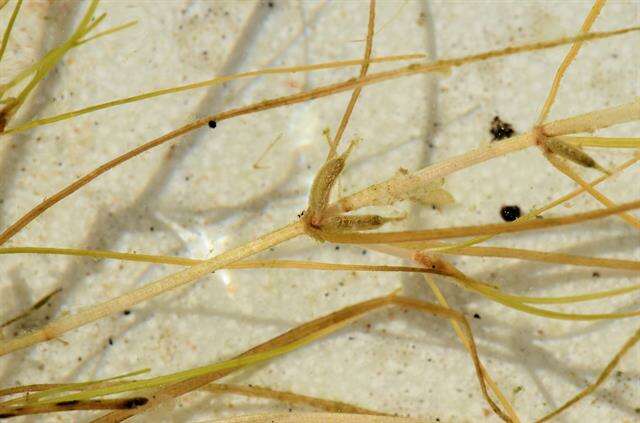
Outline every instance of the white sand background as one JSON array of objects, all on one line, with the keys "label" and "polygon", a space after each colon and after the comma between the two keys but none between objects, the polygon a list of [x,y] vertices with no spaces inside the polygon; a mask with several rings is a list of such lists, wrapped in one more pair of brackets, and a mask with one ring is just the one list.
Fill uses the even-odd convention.
[{"label": "white sand background", "polygon": [[[322,129],[336,129],[350,95],[344,94],[221,122],[215,130],[204,127],[119,166],[40,216],[6,245],[91,248],[206,258],[291,222],[305,206],[309,186],[327,151]],[[275,2],[127,1],[103,1],[97,13],[108,13],[101,29],[138,19],[137,26],[72,50],[35,92],[17,121],[46,116],[129,95],[257,68],[361,58],[369,8],[366,2]],[[177,291],[63,335],[63,342],[51,341],[0,358],[0,385],[91,380],[149,367],[154,376],[222,360],[311,319],[356,302],[402,288],[405,294],[435,301],[418,277],[392,274],[283,270],[221,271]],[[482,398],[470,361],[446,320],[390,308],[374,314],[327,339],[226,379],[352,403],[375,410],[445,422],[497,421]],[[400,167],[413,170],[489,143],[489,123],[496,114],[522,132],[530,129],[545,98],[553,76],[568,46],[465,66],[446,75],[409,77],[365,88],[344,137],[363,137],[338,185],[341,196],[394,175]],[[358,67],[347,69],[249,79],[132,104],[0,138],[0,228],[5,228],[35,204],[101,163],[197,117],[356,76]],[[441,280],[440,284],[452,306],[469,316],[484,364],[526,422],[555,409],[595,377],[637,327],[637,320],[589,323],[552,321],[511,311]],[[465,2],[379,1],[373,55],[425,52],[433,59],[456,57],[498,48],[576,34],[591,2]],[[40,326],[49,319],[108,299],[179,270],[175,267],[66,257],[0,256],[0,320],[9,319],[58,286],[64,289],[47,307],[3,332],[6,338]],[[448,176],[444,185],[458,201],[441,211],[409,204],[394,204],[388,215],[410,212],[408,219],[389,228],[422,228],[497,222],[502,204],[518,204],[525,212],[573,189],[575,184],[549,166],[534,148]],[[565,78],[550,120],[629,102],[640,94],[638,33],[586,44]],[[638,277],[628,272],[582,268],[493,259],[457,258],[454,262],[473,275],[501,286],[505,291],[533,295],[564,295],[629,285]],[[490,244],[607,257],[640,259],[639,235],[620,219],[610,218],[564,229],[496,238]],[[0,69],[0,84],[69,35],[87,3],[26,1]],[[640,417],[640,348],[634,349],[603,388],[556,420],[569,422],[637,421]],[[195,392],[148,415],[142,421],[207,421],[224,416],[270,411],[312,411],[271,401]],[[401,263],[395,259],[354,246],[337,246],[305,239],[284,244],[258,257],[357,263]],[[593,28],[608,31],[640,23],[639,2],[610,2]],[[639,198],[638,165],[601,186],[616,203]],[[637,309],[638,293],[620,298],[563,307],[562,311],[599,312]],[[600,207],[595,200],[582,196],[548,214],[557,215]],[[594,151],[605,167],[628,160],[630,151]],[[80,413],[31,418],[25,421],[88,421],[92,414]],[[610,136],[638,135],[640,124],[634,123],[601,132]],[[5,27],[13,4],[0,11],[0,29]],[[254,169],[263,151],[279,136],[279,140]],[[371,71],[395,67],[372,64]],[[590,180],[598,173],[580,170]]]}]

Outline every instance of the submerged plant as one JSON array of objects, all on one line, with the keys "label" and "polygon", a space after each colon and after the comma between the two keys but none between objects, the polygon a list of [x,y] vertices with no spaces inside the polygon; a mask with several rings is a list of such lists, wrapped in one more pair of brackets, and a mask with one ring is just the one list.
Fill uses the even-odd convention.
[{"label": "submerged plant", "polygon": [[[640,285],[631,283],[638,271],[638,192],[619,188],[637,185],[638,138],[631,135],[640,116],[640,97],[627,91],[634,71],[604,66],[637,36],[638,26],[620,27],[622,5],[592,4],[578,34],[498,42],[491,41],[485,52],[468,54],[445,44],[443,59],[434,58],[437,15],[477,19],[449,5],[351,3],[342,5],[261,3],[168,3],[151,13],[144,5],[90,2],[49,4],[8,2],[0,66],[25,57],[10,43],[24,16],[74,16],[67,8],[83,11],[71,30],[24,67],[0,79],[3,219],[0,236],[6,316],[0,350],[4,360],[1,417],[86,410],[113,410],[94,421],[119,421],[151,410],[180,419],[251,413],[251,398],[269,398],[265,414],[246,421],[406,421],[397,415],[429,419],[496,416],[505,421],[547,420],[575,406],[594,407],[580,400],[599,389],[640,337],[633,320],[640,312],[632,301]],[[517,84],[548,84],[546,71],[534,76],[510,69],[526,54],[557,67],[559,46],[570,46],[538,111],[534,93]],[[156,23],[189,52],[170,66],[162,43],[136,31],[145,18],[145,32]],[[562,86],[563,77],[589,74],[577,53],[592,51],[593,82],[617,73],[607,92],[585,86],[582,76]],[[140,86],[138,91],[103,103],[97,82]],[[511,16],[510,25],[539,13],[545,28],[553,26],[545,5]],[[118,65],[141,72],[106,75],[99,70],[107,57]],[[234,407],[212,400],[212,394],[246,396],[250,402]],[[95,74],[73,72],[83,53],[97,62]],[[604,412],[632,416],[637,407],[615,400]],[[336,30],[341,14],[349,10],[364,23]],[[291,406],[321,410],[333,414],[270,414]],[[591,28],[610,7],[614,28]],[[333,43],[314,43],[308,31],[329,31]],[[466,97],[462,90],[488,86],[501,91]],[[337,48],[360,52],[360,58],[336,61]],[[274,31],[296,12],[301,26]],[[614,384],[636,393],[619,369]],[[31,305],[11,292],[35,292]],[[265,42],[278,45],[275,54],[264,56]],[[518,259],[516,266],[504,268],[497,259]],[[302,57],[298,62],[278,63],[282,57]],[[408,31],[417,28],[427,34],[423,40]],[[497,14],[505,5],[482,5]],[[348,66],[360,67],[357,76],[345,73]],[[328,60],[301,65],[310,56]],[[479,50],[472,39],[456,42]],[[57,381],[37,377],[42,369]],[[443,97],[445,112],[434,112]],[[627,365],[634,379],[637,362]],[[96,100],[76,106],[76,98]],[[211,65],[222,76],[211,79]],[[560,204],[575,210],[557,212]]]}]

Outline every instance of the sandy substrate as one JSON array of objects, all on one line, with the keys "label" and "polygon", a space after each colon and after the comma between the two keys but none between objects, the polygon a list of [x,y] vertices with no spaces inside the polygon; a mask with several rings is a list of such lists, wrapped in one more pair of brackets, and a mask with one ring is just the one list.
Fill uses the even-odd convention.
[{"label": "sandy substrate", "polygon": [[[291,222],[305,208],[310,184],[327,153],[322,129],[337,128],[350,94],[343,94],[222,122],[214,129],[203,127],[116,168],[45,213],[10,241],[7,246],[50,246],[100,249],[201,258],[210,257]],[[257,68],[362,58],[368,6],[361,2],[176,2],[104,1],[97,10],[108,14],[101,29],[138,19],[137,26],[73,49],[36,91],[16,122],[49,116],[115,98]],[[304,322],[347,305],[400,289],[407,295],[435,301],[419,277],[400,274],[282,270],[222,270],[184,288],[76,330],[55,340],[0,358],[0,387],[32,383],[100,379],[148,367],[154,376],[226,359]],[[395,175],[401,167],[411,171],[489,143],[491,120],[497,115],[521,133],[530,129],[545,98],[556,68],[569,47],[475,63],[447,74],[414,76],[365,88],[344,136],[362,138],[336,190],[342,196]],[[446,321],[395,308],[373,314],[323,341],[226,379],[347,402],[379,411],[445,422],[497,421],[482,398],[471,362]],[[130,104],[0,138],[0,228],[5,228],[37,203],[106,160],[199,117],[260,100],[293,93],[356,76],[358,67],[345,69],[261,77]],[[451,305],[469,316],[483,362],[526,422],[557,408],[596,376],[639,324],[634,320],[582,323],[549,320],[518,313],[441,280],[440,284]],[[378,4],[373,56],[424,52],[432,59],[456,57],[517,44],[577,34],[590,2],[397,2]],[[55,256],[0,256],[0,320],[5,321],[59,286],[63,289],[47,306],[4,331],[5,338],[39,326],[56,317],[108,299],[177,271],[179,267]],[[549,166],[536,148],[485,163],[447,177],[444,185],[457,202],[441,210],[400,202],[385,211],[386,215],[409,214],[406,220],[387,226],[392,230],[500,222],[500,207],[517,204],[524,213],[574,189],[575,184]],[[638,33],[587,44],[566,76],[549,119],[557,119],[632,101],[640,92]],[[627,286],[638,278],[633,273],[517,261],[466,257],[453,259],[466,272],[516,294],[556,296]],[[640,259],[638,234],[620,219],[610,218],[565,229],[496,238],[490,244],[613,258]],[[70,35],[86,4],[26,1],[0,69],[0,84]],[[565,413],[566,422],[635,421],[640,405],[640,347],[629,354],[602,390]],[[195,392],[148,415],[147,421],[199,421],[247,413],[313,410],[272,401]],[[352,263],[399,264],[403,261],[363,248],[298,239],[263,253],[258,257]],[[599,32],[640,24],[638,2],[610,2],[593,28]],[[638,165],[601,186],[610,198],[619,203],[639,198]],[[564,306],[561,311],[589,313],[637,309],[638,293],[611,300]],[[595,201],[583,195],[548,215],[561,215],[600,207]],[[598,150],[593,153],[606,168],[631,158],[629,150]],[[603,130],[607,136],[638,136],[639,123]],[[87,421],[91,415],[79,413],[36,419],[32,421]],[[5,27],[13,2],[0,12],[0,29]],[[396,64],[377,64],[370,71],[392,69]],[[580,170],[588,181],[598,176],[596,171]]]}]

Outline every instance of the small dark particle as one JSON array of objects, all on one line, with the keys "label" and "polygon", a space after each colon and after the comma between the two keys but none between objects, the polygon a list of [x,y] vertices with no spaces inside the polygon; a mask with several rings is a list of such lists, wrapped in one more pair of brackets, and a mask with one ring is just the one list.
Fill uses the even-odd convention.
[{"label": "small dark particle", "polygon": [[214,120],[210,120],[208,123],[208,126],[211,128],[216,128],[217,124],[218,123]]},{"label": "small dark particle", "polygon": [[335,249],[336,251],[340,249],[340,246],[335,246]]},{"label": "small dark particle", "polygon": [[77,405],[79,402],[79,400],[72,400],[68,401],[61,401],[56,403],[57,406],[66,407]]},{"label": "small dark particle", "polygon": [[367,253],[367,251],[366,250],[362,250],[362,255],[366,255]]},{"label": "small dark particle", "polygon": [[109,345],[113,345],[113,340],[110,336],[108,339],[108,341]]},{"label": "small dark particle", "polygon": [[515,132],[511,124],[504,122],[496,115],[491,122],[490,132],[493,136],[494,141],[510,138]]},{"label": "small dark particle", "polygon": [[139,397],[135,398],[132,398],[124,402],[123,403],[123,408],[128,409],[132,409],[141,406],[145,405],[148,401],[148,399],[144,397]]},{"label": "small dark particle", "polygon": [[274,6],[274,2],[272,1],[270,1],[267,3],[269,8],[273,8]]},{"label": "small dark particle", "polygon": [[476,319],[481,319],[481,316],[477,313],[476,313],[472,316]]},{"label": "small dark particle", "polygon": [[515,221],[517,219],[521,216],[521,211],[518,205],[510,205],[508,206],[503,206],[500,211],[500,214],[503,220],[509,222]]},{"label": "small dark particle", "polygon": [[597,278],[599,278],[601,276],[599,272],[595,271],[597,272],[593,272],[592,275],[592,277]]},{"label": "small dark particle", "polygon": [[304,215],[304,210],[296,216],[298,216],[298,218],[302,218]]},{"label": "small dark particle", "polygon": [[123,313],[125,315],[130,315],[131,313],[131,311],[127,309],[128,310],[124,310]]},{"label": "small dark particle", "polygon": [[149,229],[152,233],[155,229],[152,225]]}]

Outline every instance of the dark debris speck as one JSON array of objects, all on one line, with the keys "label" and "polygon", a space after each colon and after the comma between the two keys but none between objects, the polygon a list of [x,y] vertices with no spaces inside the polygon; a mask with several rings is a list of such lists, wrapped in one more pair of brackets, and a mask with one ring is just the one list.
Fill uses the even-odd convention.
[{"label": "dark debris speck", "polygon": [[123,408],[128,409],[132,409],[147,404],[148,400],[147,398],[143,397],[136,397],[138,398],[133,398],[129,399],[124,402],[123,403]]},{"label": "dark debris speck", "polygon": [[507,123],[503,121],[496,115],[491,122],[490,132],[492,135],[494,141],[510,138],[515,132],[511,124]]},{"label": "dark debris speck", "polygon": [[515,221],[517,219],[521,216],[521,211],[518,205],[507,205],[507,206],[503,206],[500,210],[500,214],[503,220],[509,222]]}]

